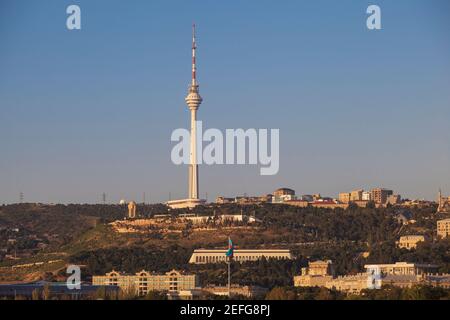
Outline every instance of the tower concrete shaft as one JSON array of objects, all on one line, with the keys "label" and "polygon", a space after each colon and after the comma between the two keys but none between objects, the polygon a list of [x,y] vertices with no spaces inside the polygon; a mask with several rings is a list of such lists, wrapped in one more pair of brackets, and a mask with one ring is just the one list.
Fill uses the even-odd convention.
[{"label": "tower concrete shaft", "polygon": [[196,47],[195,25],[193,25],[192,46],[192,80],[187,97],[185,99],[188,106],[191,112],[191,123],[190,146],[190,155],[189,178],[189,195],[188,195],[190,199],[199,199],[198,165],[197,162],[197,123],[196,125],[197,117],[197,111],[199,107],[202,102],[202,99],[199,93],[199,86],[197,82],[196,75],[196,53],[197,45]]},{"label": "tower concrete shaft", "polygon": [[196,151],[197,153],[197,147],[196,136],[197,130],[196,126],[197,114],[196,116],[197,111],[194,109],[191,110],[191,120],[190,155],[189,178],[189,199],[198,199],[199,197],[198,171],[197,156]]}]

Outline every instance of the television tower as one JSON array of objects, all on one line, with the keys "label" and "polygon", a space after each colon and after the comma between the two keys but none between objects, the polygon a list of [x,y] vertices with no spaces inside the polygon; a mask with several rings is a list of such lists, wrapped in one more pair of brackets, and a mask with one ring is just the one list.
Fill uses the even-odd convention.
[{"label": "television tower", "polygon": [[192,82],[189,88],[188,94],[185,100],[191,112],[191,123],[190,146],[190,154],[189,177],[189,192],[188,199],[199,199],[198,167],[197,160],[196,129],[197,111],[199,107],[202,102],[202,98],[199,93],[199,86],[197,82],[196,75],[196,50],[197,48],[196,43],[195,24],[193,24],[192,29]]}]

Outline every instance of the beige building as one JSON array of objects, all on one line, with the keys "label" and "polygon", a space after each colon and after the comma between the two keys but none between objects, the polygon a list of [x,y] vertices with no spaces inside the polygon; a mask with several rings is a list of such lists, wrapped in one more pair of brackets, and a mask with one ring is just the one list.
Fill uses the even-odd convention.
[{"label": "beige building", "polygon": [[398,204],[402,203],[401,202],[401,196],[396,194],[392,194],[394,195],[389,195],[387,198],[387,199],[386,203],[389,204],[393,205]]},{"label": "beige building", "polygon": [[318,208],[336,209],[337,208],[346,209],[350,206],[349,205],[348,203],[338,203],[334,201],[317,201],[310,203],[310,206]]},{"label": "beige building", "polygon": [[380,204],[386,204],[389,196],[392,195],[393,195],[393,191],[391,190],[380,188],[376,188],[371,190],[371,200],[375,201],[375,203]]},{"label": "beige building", "polygon": [[295,191],[293,189],[285,188],[279,188],[273,192],[273,196],[295,196]]},{"label": "beige building", "polygon": [[103,286],[118,286],[125,292],[134,293],[141,296],[146,294],[151,291],[162,291],[175,292],[192,290],[198,287],[198,277],[194,274],[189,274],[174,270],[168,272],[164,274],[154,274],[143,270],[134,275],[130,275],[112,271],[103,276],[93,276],[92,281],[92,285]]},{"label": "beige building", "polygon": [[299,287],[304,287],[325,286],[327,282],[333,279],[334,272],[331,259],[326,261],[319,261],[309,262],[307,267],[301,269],[301,276],[294,276],[294,286]]},{"label": "beige building", "polygon": [[432,273],[437,270],[438,266],[434,265],[426,264],[420,264],[404,262],[397,262],[394,264],[380,264],[364,265],[365,269],[369,272],[373,272],[378,273],[382,275],[420,275],[428,273]]},{"label": "beige building", "polygon": [[339,194],[338,200],[343,203],[356,202],[362,201],[363,200],[363,196],[364,190],[360,189],[361,190],[354,190],[350,192],[346,192],[342,193]]},{"label": "beige building", "polygon": [[362,199],[360,200],[365,201],[370,201],[372,200],[371,196],[371,192],[367,191],[364,191],[362,194]]},{"label": "beige building", "polygon": [[272,203],[283,203],[287,201],[295,200],[296,199],[295,192],[294,190],[287,188],[280,188],[276,190],[275,190],[272,195]]},{"label": "beige building", "polygon": [[[259,260],[263,258],[268,259],[293,259],[293,255],[291,254],[290,250],[278,249],[264,249],[260,250],[256,249],[238,249],[234,251],[234,255],[233,259],[238,262],[253,261]],[[227,258],[225,254],[228,251],[224,249],[215,250],[205,249],[195,249],[188,263],[196,264],[219,263],[226,262]]]},{"label": "beige building", "polygon": [[264,297],[268,290],[269,289],[257,286],[247,286],[231,285],[229,291],[227,286],[205,286],[202,290],[218,296],[229,296],[229,292],[231,296],[238,296],[236,295],[244,296],[248,298],[260,298]]},{"label": "beige building", "polygon": [[351,198],[351,194],[347,192],[343,192],[345,193],[339,193],[338,198],[339,201],[343,203],[349,203]]},{"label": "beige building", "polygon": [[363,290],[369,288],[368,275],[365,273],[359,273],[355,275],[340,276],[336,278],[330,280],[325,283],[325,288],[332,289],[350,294],[359,294]]},{"label": "beige building", "polygon": [[363,200],[363,194],[364,190],[353,190],[355,191],[351,191],[350,196],[350,201],[359,201]]},{"label": "beige building", "polygon": [[128,205],[128,218],[133,219],[136,217],[136,203],[133,201],[131,201]]},{"label": "beige building", "polygon": [[196,199],[190,198],[192,199],[187,199],[175,200],[167,201],[166,204],[168,206],[172,209],[180,209],[189,208],[191,209],[196,207],[197,206],[204,205],[206,204],[206,200],[202,199]]},{"label": "beige building", "polygon": [[409,236],[404,236],[400,237],[399,241],[396,242],[397,246],[400,248],[410,249],[414,249],[417,248],[417,244],[420,242],[424,242],[425,241],[425,237],[422,235],[407,235]]},{"label": "beige building", "polygon": [[369,289],[378,289],[387,284],[403,287],[409,287],[415,284],[424,283],[430,283],[433,285],[444,286],[448,284],[449,275],[435,275],[431,277],[430,272],[435,271],[438,266],[402,262],[398,262],[394,264],[374,264],[365,266],[366,272],[353,275],[340,276],[336,278],[332,276],[331,261],[319,261],[314,263],[310,263],[308,268],[303,268],[301,276],[294,277],[294,285],[302,287],[320,286],[351,294],[359,294],[362,290]]},{"label": "beige building", "polygon": [[437,212],[439,213],[443,213],[450,212],[450,196],[448,197],[446,197],[442,196],[442,194],[441,190],[439,190],[438,197],[438,207]]},{"label": "beige building", "polygon": [[450,236],[450,219],[443,219],[445,220],[441,220],[437,221],[437,235],[442,238],[446,238]]},{"label": "beige building", "polygon": [[292,206],[301,207],[307,207],[309,206],[309,202],[305,200],[292,200],[284,202],[284,204],[287,204]]}]

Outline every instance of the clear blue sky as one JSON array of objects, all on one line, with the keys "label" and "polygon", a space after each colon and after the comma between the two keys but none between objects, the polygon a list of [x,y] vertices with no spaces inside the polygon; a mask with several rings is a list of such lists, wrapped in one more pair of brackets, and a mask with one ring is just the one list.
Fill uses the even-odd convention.
[{"label": "clear blue sky", "polygon": [[[189,113],[184,101],[190,78],[190,38],[192,21],[198,24],[198,75],[203,102],[198,116],[209,128],[280,128],[280,174],[270,177],[259,176],[259,166],[200,166],[200,192],[211,200],[217,195],[266,194],[281,186],[292,187],[300,194],[313,193],[336,196],[338,192],[359,188],[383,187],[392,188],[406,197],[435,199],[438,187],[450,195],[450,4],[449,0],[343,1],[270,1],[266,0],[188,1],[51,0],[45,1],[0,0],[0,203],[18,202],[21,190],[28,202],[100,202],[102,192],[107,193],[108,201],[115,202],[122,198],[141,201],[144,190],[151,202],[167,200],[170,191],[173,199],[187,196],[187,167],[173,165],[170,160],[172,130],[189,125]],[[382,31],[369,31],[366,27],[366,7],[377,3],[382,9]],[[66,6],[79,4],[82,11],[82,31],[66,30]]]}]

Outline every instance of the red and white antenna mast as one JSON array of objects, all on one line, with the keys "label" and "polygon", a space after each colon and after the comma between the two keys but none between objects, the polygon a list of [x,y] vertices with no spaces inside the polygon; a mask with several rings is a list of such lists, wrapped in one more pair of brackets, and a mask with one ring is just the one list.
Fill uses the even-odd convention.
[{"label": "red and white antenna mast", "polygon": [[196,42],[196,38],[195,27],[196,29],[195,22],[192,26],[192,84],[193,86],[197,85],[196,72],[196,47],[197,49]]}]

